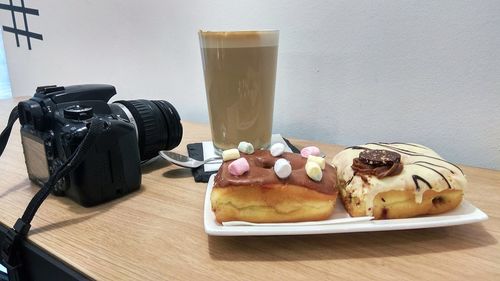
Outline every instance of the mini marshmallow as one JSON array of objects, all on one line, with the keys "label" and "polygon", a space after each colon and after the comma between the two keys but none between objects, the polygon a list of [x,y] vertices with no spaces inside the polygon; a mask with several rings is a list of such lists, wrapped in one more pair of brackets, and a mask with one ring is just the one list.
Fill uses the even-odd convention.
[{"label": "mini marshmallow", "polygon": [[318,147],[312,146],[308,146],[310,147],[306,147],[301,150],[301,156],[305,158],[308,158],[309,155],[318,156],[320,156],[320,149]]},{"label": "mini marshmallow", "polygon": [[307,162],[311,162],[310,161],[317,163],[323,171],[325,168],[326,162],[324,158],[316,156],[310,155],[309,155],[307,159]]},{"label": "mini marshmallow", "polygon": [[323,173],[318,163],[310,161],[308,161],[305,166],[305,169],[308,176],[313,180],[318,182],[321,181]]},{"label": "mini marshmallow", "polygon": [[254,152],[254,148],[252,144],[248,142],[243,141],[241,142],[240,142],[238,146],[238,150],[243,153],[249,154],[253,154]]},{"label": "mini marshmallow", "polygon": [[234,161],[229,164],[228,169],[229,173],[234,176],[239,176],[243,174],[248,171],[249,171],[249,164],[247,160],[247,159],[242,157]]},{"label": "mini marshmallow", "polygon": [[270,148],[270,152],[272,156],[276,157],[282,155],[285,150],[285,148],[284,144],[280,143],[274,143]]},{"label": "mini marshmallow", "polygon": [[291,173],[292,172],[292,168],[289,161],[288,161],[285,159],[281,158],[277,160],[274,165],[274,170],[276,174],[279,178],[284,179],[288,177]]},{"label": "mini marshmallow", "polygon": [[239,149],[234,148],[232,149],[224,150],[222,153],[222,155],[223,161],[227,161],[240,158],[240,154],[238,150]]}]

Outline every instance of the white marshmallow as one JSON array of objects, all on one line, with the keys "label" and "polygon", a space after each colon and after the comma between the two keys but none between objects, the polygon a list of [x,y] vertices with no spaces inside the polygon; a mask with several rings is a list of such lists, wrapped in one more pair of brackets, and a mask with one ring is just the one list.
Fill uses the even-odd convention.
[{"label": "white marshmallow", "polygon": [[240,154],[238,150],[239,149],[234,148],[232,149],[224,150],[222,153],[222,155],[223,161],[227,161],[240,158]]},{"label": "white marshmallow", "polygon": [[288,177],[291,173],[292,172],[292,168],[289,161],[285,159],[281,158],[276,161],[274,166],[274,170],[276,174],[279,178],[284,179]]},{"label": "white marshmallow", "polygon": [[270,152],[272,156],[276,157],[282,155],[285,150],[285,148],[284,144],[280,143],[274,143],[270,148]]},{"label": "white marshmallow", "polygon": [[252,144],[248,142],[243,141],[241,142],[240,142],[238,146],[238,150],[243,153],[249,154],[253,154],[254,152],[254,148]]}]

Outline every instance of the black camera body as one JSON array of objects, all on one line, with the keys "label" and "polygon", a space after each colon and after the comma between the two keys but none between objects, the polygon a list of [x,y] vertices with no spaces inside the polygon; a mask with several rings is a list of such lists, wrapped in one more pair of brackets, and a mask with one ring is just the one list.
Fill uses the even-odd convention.
[{"label": "black camera body", "polygon": [[[109,99],[117,93],[112,85],[78,85],[65,87],[51,86],[39,87],[32,98],[18,104],[23,149],[29,178],[38,185],[43,185],[48,179],[68,158],[76,149],[83,139],[93,118],[98,118],[104,121],[106,129],[101,133],[81,164],[67,176],[58,181],[53,191],[54,195],[67,196],[83,206],[93,206],[122,196],[139,189],[141,182],[141,161],[150,158],[161,149],[171,149],[179,144],[182,133],[179,116],[172,106],[165,101],[148,101],[144,100],[124,101],[108,104]],[[165,110],[158,110],[158,102],[167,103],[175,114],[168,120],[175,125],[176,133],[152,126],[163,126],[167,125]],[[161,113],[151,115],[151,107]],[[171,139],[167,146],[165,139]],[[150,132],[145,127],[150,128]],[[163,132],[161,136],[158,132]]]}]

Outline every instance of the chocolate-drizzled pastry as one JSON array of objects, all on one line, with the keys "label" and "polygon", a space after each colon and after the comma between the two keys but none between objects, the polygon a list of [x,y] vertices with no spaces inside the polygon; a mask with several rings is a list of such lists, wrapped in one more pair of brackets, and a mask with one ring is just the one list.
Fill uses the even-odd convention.
[{"label": "chocolate-drizzled pastry", "polygon": [[365,145],[355,146],[347,148],[334,157],[332,164],[337,168],[340,192],[344,205],[352,216],[372,215],[376,218],[396,218],[411,217],[426,214],[435,214],[444,212],[452,209],[459,205],[463,196],[463,190],[466,185],[465,176],[459,167],[445,160],[432,150],[419,144],[401,143],[371,143]]}]

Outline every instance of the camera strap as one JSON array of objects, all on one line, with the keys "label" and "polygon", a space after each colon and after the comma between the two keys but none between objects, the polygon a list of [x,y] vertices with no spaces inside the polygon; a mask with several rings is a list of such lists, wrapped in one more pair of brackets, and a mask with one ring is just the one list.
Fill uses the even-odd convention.
[{"label": "camera strap", "polygon": [[[31,200],[26,208],[22,217],[17,220],[13,228],[9,229],[4,238],[0,243],[1,259],[1,264],[7,268],[8,280],[13,281],[21,280],[19,273],[20,273],[21,261],[19,248],[22,241],[26,236],[31,226],[30,224],[39,208],[43,202],[51,192],[58,181],[76,168],[82,163],[91,147],[93,146],[97,138],[107,127],[106,122],[99,118],[93,118],[91,122],[86,135],[75,151],[71,155],[49,178],[43,186],[35,195]],[[11,132],[13,126],[18,117],[18,110],[16,106],[12,111],[9,118],[7,126],[0,135],[0,157],[4,150]]]},{"label": "camera strap", "polygon": [[12,128],[15,122],[18,118],[18,106],[14,107],[10,114],[6,128],[2,132],[0,135],[0,156],[2,155],[5,148],[7,144]]}]

